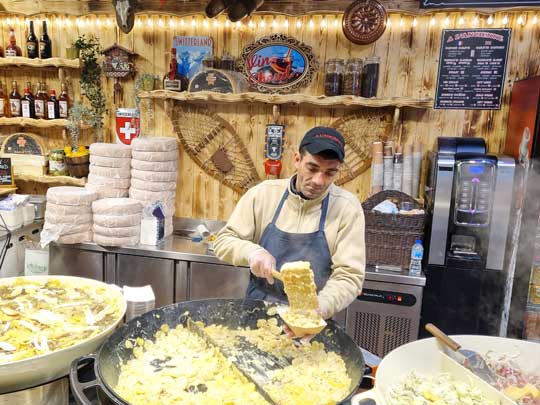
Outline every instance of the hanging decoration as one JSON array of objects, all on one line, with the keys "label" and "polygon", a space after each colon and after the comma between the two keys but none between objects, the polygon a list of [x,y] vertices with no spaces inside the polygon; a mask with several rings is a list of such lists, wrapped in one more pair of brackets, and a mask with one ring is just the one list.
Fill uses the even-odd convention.
[{"label": "hanging decoration", "polygon": [[250,15],[260,7],[264,2],[264,0],[210,0],[206,7],[205,12],[208,18],[214,18],[227,10],[229,20],[233,22],[239,21],[244,18]]},{"label": "hanging decoration", "polygon": [[281,162],[283,150],[285,131],[285,126],[279,123],[280,119],[279,108],[275,104],[273,107],[273,123],[266,125],[265,149],[265,157],[266,159],[264,163],[265,171],[266,175],[274,175],[279,177],[282,167],[282,162]]},{"label": "hanging decoration", "polygon": [[282,34],[275,34],[261,38],[244,48],[240,59],[238,63],[240,71],[244,74],[250,86],[261,92],[269,93],[290,92],[296,89],[310,84],[319,67],[319,63],[310,46],[303,43],[292,37]]},{"label": "hanging decoration", "polygon": [[135,22],[135,14],[137,7],[137,0],[113,0],[113,6],[115,7],[115,11],[117,24],[121,31],[127,34],[132,30]]},{"label": "hanging decoration", "polygon": [[105,56],[105,60],[103,64],[103,72],[107,77],[115,78],[114,91],[114,104],[123,102],[123,90],[120,82],[120,78],[134,75],[135,71],[135,66],[133,60],[136,54],[129,50],[115,43],[110,47],[102,51]]},{"label": "hanging decoration", "polygon": [[383,5],[378,0],[356,0],[347,8],[343,16],[342,25],[345,36],[352,42],[359,45],[366,45],[374,42],[385,32],[387,21],[387,14]]}]

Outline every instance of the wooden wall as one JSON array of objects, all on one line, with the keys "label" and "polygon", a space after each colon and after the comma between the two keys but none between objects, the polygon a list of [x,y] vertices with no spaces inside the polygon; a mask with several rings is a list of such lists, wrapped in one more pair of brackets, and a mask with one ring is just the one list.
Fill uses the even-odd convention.
[{"label": "wooden wall", "polygon": [[[217,24],[200,16],[176,17],[139,15],[134,30],[126,36],[116,28],[113,17],[89,15],[80,19],[78,25],[72,16],[68,28],[64,16],[49,16],[54,55],[64,56],[66,47],[81,34],[98,36],[104,48],[116,42],[138,53],[137,67],[138,73],[153,73],[161,78],[167,70],[172,39],[176,35],[209,35],[214,39],[215,53],[220,57],[225,51],[237,56],[245,45],[261,36],[277,32],[287,33],[312,46],[321,63],[320,70],[311,86],[300,91],[311,94],[323,94],[324,60],[335,57],[347,58],[378,55],[381,59],[380,97],[403,96],[417,98],[434,96],[442,28],[473,27],[475,17],[479,18],[476,27],[509,27],[513,29],[509,57],[503,107],[500,111],[447,111],[403,109],[401,135],[404,142],[419,138],[427,149],[431,149],[438,135],[485,137],[492,153],[499,153],[503,150],[512,84],[515,80],[539,74],[540,46],[540,24],[535,20],[536,12],[518,10],[513,12],[503,11],[493,14],[494,23],[488,26],[487,16],[472,12],[442,12],[419,16],[390,13],[390,25],[379,40],[369,46],[357,46],[347,40],[341,32],[341,15],[311,15],[296,17],[260,15],[251,18],[253,28],[245,20],[240,28],[233,24],[226,26],[225,18],[220,18]],[[181,216],[223,220],[228,217],[240,196],[203,172],[185,153],[181,150],[176,215]],[[261,178],[264,178],[263,158],[265,125],[272,121],[272,105],[212,105],[207,108],[230,122],[247,147]],[[281,108],[281,115],[286,127],[287,142],[282,177],[291,175],[293,171],[291,160],[298,143],[305,131],[316,125],[330,125],[338,119],[355,111],[350,109],[289,106]],[[163,102],[151,102],[152,122],[143,123],[144,128],[153,127],[143,135],[175,136]],[[124,81],[124,103],[114,106],[112,100],[112,80],[104,80],[104,86],[109,96],[108,141],[113,141],[115,107],[135,107],[134,81]],[[59,83],[55,72],[37,72],[29,70],[4,70],[0,74],[3,82],[46,79],[49,86],[59,89]],[[344,186],[363,200],[368,195],[370,175],[369,170]],[[45,133],[51,146],[63,144],[60,130]],[[5,16],[1,20],[0,42],[7,44],[8,32]],[[18,44],[24,44],[23,38],[24,18],[16,25]],[[75,71],[71,77],[71,94],[80,97]],[[2,133],[17,129],[2,127]],[[524,24],[517,23],[521,15]],[[143,119],[149,115],[143,111]]]}]

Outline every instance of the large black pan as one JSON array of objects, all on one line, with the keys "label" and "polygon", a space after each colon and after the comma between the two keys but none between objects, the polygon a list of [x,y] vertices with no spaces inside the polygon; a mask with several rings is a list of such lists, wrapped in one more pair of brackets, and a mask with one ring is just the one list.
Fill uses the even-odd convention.
[{"label": "large black pan", "polygon": [[[186,325],[187,319],[186,311],[194,321],[201,321],[208,325],[217,324],[233,328],[243,327],[256,328],[257,320],[270,318],[267,314],[268,306],[263,301],[249,300],[212,299],[182,302],[151,311],[136,318],[121,327],[107,339],[96,354],[82,357],[74,361],[71,368],[70,377],[72,392],[79,404],[90,405],[84,391],[96,386],[102,403],[119,404],[128,404],[113,390],[117,383],[121,365],[126,361],[132,358],[132,350],[126,348],[124,342],[129,338],[140,337],[151,340],[162,324],[166,323],[172,328],[180,324]],[[315,337],[315,341],[323,342],[327,350],[336,352],[345,360],[348,373],[351,379],[350,394],[342,402],[347,402],[356,391],[362,379],[364,370],[364,360],[360,349],[348,335],[337,325],[333,321],[329,321],[325,330]],[[96,380],[84,383],[79,381],[77,369],[83,364],[93,361]]]}]

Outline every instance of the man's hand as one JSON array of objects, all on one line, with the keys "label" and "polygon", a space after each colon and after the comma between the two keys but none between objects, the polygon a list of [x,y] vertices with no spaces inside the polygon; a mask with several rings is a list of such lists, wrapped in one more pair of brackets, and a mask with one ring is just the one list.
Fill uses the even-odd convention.
[{"label": "man's hand", "polygon": [[267,251],[263,248],[260,248],[251,253],[248,259],[249,266],[252,273],[256,276],[262,278],[266,278],[270,285],[274,283],[274,279],[272,275],[272,270],[274,270],[276,265],[276,261],[274,257]]}]

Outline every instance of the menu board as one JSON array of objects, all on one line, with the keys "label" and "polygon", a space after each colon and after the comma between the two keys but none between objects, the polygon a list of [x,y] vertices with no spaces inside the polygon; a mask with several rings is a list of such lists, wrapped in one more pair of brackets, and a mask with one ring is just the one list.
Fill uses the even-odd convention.
[{"label": "menu board", "polygon": [[442,37],[435,102],[435,108],[442,109],[480,109],[489,110],[500,109],[504,85],[509,44],[511,29],[468,29],[452,30],[443,30]]},{"label": "menu board", "polygon": [[12,170],[11,159],[9,158],[0,158],[0,187],[13,186],[14,182]]},{"label": "menu board", "polygon": [[491,7],[527,6],[540,5],[540,0],[420,0],[420,8],[451,8]]}]

